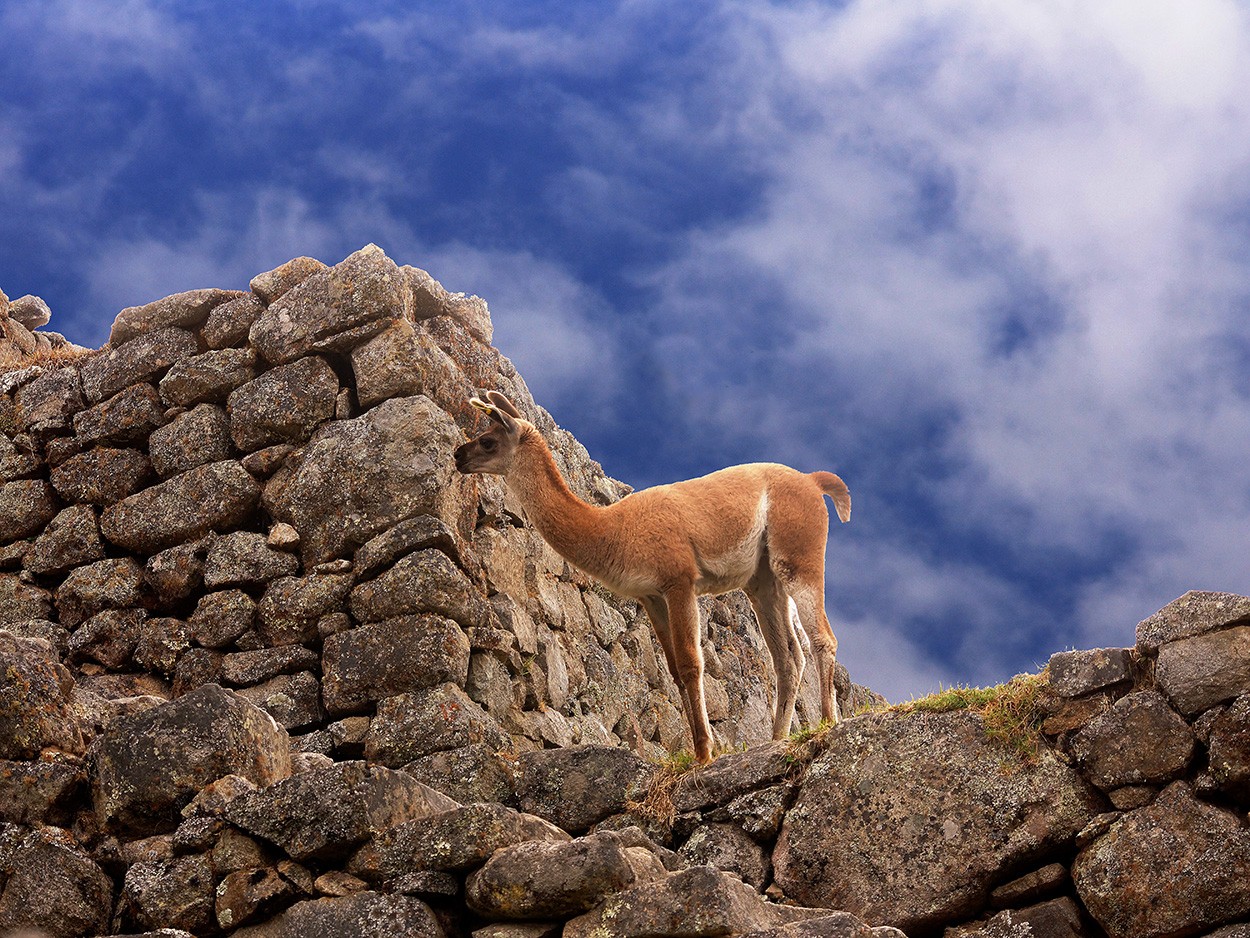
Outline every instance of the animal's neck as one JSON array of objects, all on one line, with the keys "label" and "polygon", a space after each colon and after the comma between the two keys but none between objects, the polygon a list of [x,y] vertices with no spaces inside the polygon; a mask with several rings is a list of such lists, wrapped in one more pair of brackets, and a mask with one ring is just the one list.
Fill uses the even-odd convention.
[{"label": "animal's neck", "polygon": [[512,470],[505,477],[508,485],[521,503],[530,521],[540,534],[562,557],[591,575],[602,577],[609,562],[608,553],[610,542],[604,509],[587,503],[572,492],[562,476],[546,443],[536,433],[521,441]]}]

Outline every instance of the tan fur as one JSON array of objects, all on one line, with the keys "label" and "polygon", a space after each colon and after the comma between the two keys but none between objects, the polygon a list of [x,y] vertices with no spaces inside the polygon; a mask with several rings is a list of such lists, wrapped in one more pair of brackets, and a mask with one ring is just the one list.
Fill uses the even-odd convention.
[{"label": "tan fur", "polygon": [[672,674],[682,694],[697,758],[705,763],[711,756],[711,737],[703,691],[703,666],[696,596],[740,589],[747,591],[778,675],[772,735],[781,739],[789,733],[804,662],[803,646],[790,619],[789,601],[793,599],[801,624],[811,641],[819,673],[823,719],[839,719],[833,683],[837,644],[824,610],[824,554],[829,522],[822,496],[829,494],[843,522],[850,517],[850,495],[840,477],[828,472],[806,474],[779,464],[759,463],[730,467],[696,479],[641,490],[609,506],[593,506],[576,497],[565,483],[543,438],[504,396],[491,391],[489,403],[474,401],[496,421],[492,429],[456,450],[457,467],[463,472],[501,473],[540,535],[564,558],[621,595],[639,600],[651,619]]}]

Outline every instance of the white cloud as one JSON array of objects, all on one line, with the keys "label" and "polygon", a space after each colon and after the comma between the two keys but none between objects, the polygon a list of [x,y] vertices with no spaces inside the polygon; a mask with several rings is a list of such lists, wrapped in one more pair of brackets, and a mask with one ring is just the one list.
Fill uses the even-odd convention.
[{"label": "white cloud", "polygon": [[[733,365],[733,349],[715,339],[721,313],[742,282],[776,283],[778,316],[795,324],[801,347],[770,354],[838,378],[848,412],[887,429],[929,410],[953,415],[939,452],[956,470],[932,485],[941,524],[952,533],[1008,540],[1042,564],[1057,550],[1105,564],[1105,537],[1125,539],[1107,575],[1079,589],[1072,635],[1130,645],[1133,624],[1188,585],[1250,591],[1243,546],[1250,519],[1250,484],[1243,444],[1250,435],[1250,401],[1235,392],[1225,342],[1250,339],[1242,308],[1250,289],[1244,234],[1225,220],[1240,211],[1250,177],[1250,29],[1243,11],[1227,0],[1205,0],[1195,5],[1051,2],[1005,7],[976,0],[934,0],[909,6],[862,0],[843,7],[738,7],[741,57],[730,85],[753,88],[757,132],[742,124],[740,143],[769,169],[760,211],[743,221],[692,233],[686,253],[654,279],[683,337],[668,340],[691,386],[718,382],[743,397],[793,394]],[[969,611],[968,625],[995,666],[991,625],[1028,606],[1024,587],[973,566],[949,565],[917,553],[897,568],[870,558],[860,567],[879,590],[878,619],[900,623],[922,611],[912,595],[918,582],[941,594],[985,592],[990,598]],[[796,403],[784,400],[757,408],[784,413]],[[778,420],[773,431],[783,439],[796,428]],[[693,298],[690,284],[720,284]],[[705,359],[686,354],[703,337]],[[1023,337],[1014,348],[1002,341],[1014,329]]]}]

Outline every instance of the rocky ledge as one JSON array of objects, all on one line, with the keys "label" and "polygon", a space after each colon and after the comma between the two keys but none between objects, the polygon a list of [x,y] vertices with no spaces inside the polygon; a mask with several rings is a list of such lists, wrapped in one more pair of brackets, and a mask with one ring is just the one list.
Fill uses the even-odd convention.
[{"label": "rocky ledge", "polygon": [[[704,602],[709,712],[727,755],[684,773],[666,754],[689,744],[676,695],[642,614],[572,571],[533,534],[496,479],[456,475],[450,452],[479,418],[466,401],[481,388],[502,389],[543,432],[578,494],[603,504],[626,494],[533,400],[513,366],[493,348],[487,306],[368,246],[334,267],[303,257],[254,278],[249,291],[195,290],[122,311],[106,348],[0,374],[0,877],[0,935],[494,936],[800,936],[1250,938],[1250,598],[1191,592],[1139,625],[1134,647],[1059,653],[1042,676],[1004,689],[1017,717],[1008,738],[987,711],[927,706],[883,711],[881,699],[839,675],[843,712],[862,714],[812,738],[768,743],[768,659],[740,596]],[[28,299],[0,308],[0,326],[21,338],[49,321]],[[809,681],[798,712],[810,720],[819,704]]]}]

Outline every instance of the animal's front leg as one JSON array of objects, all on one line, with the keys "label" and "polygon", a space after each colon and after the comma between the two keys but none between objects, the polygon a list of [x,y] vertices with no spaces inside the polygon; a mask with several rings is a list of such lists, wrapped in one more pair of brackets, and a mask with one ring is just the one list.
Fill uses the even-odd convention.
[{"label": "animal's front leg", "polygon": [[703,684],[704,670],[700,637],[699,613],[693,583],[672,588],[665,593],[667,603],[676,679],[683,692],[687,720],[691,730],[696,760],[703,763],[710,762],[712,736],[705,703]]}]

